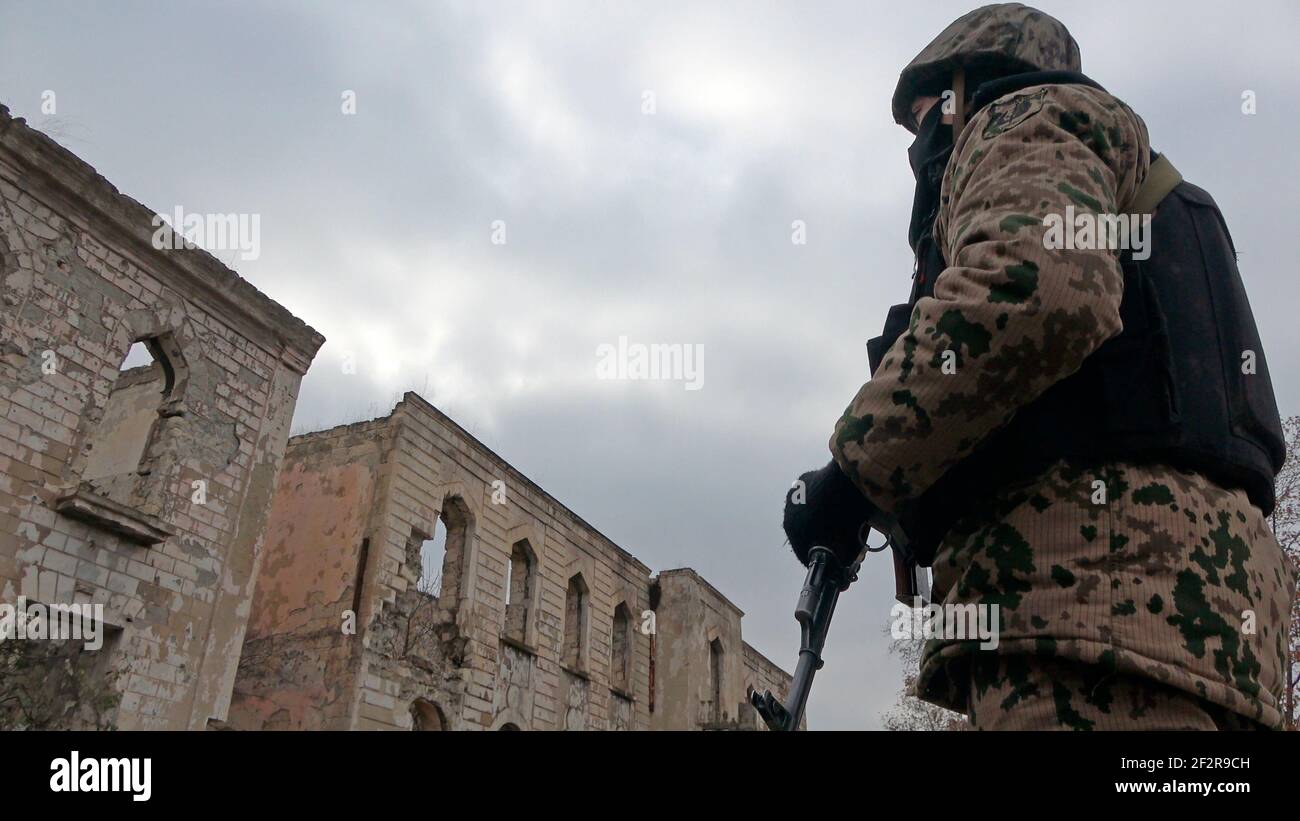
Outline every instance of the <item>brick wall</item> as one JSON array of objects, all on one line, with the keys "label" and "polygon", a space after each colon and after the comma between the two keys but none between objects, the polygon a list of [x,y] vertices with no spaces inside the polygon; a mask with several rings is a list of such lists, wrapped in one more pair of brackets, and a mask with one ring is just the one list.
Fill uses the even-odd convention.
[{"label": "brick wall", "polygon": [[[121,728],[202,728],[226,715],[259,557],[261,536],[302,375],[324,339],[202,250],[156,251],[151,245],[153,213],[118,192],[92,168],[0,107],[0,503],[0,602],[101,603],[114,635],[104,651],[120,699],[115,722]],[[175,370],[167,400],[158,410],[138,470],[121,470],[121,460],[92,458],[96,439],[126,416],[108,409],[121,362],[134,342],[149,338]]]},{"label": "brick wall", "polygon": [[[271,521],[266,560],[253,609],[250,645],[275,643],[275,651],[245,651],[231,722],[240,727],[320,727],[317,711],[329,714],[324,727],[410,729],[415,701],[432,703],[450,729],[648,728],[649,636],[640,629],[639,615],[648,610],[649,569],[618,547],[417,395],[409,392],[387,418],[292,439]],[[453,505],[468,522],[463,567],[435,599],[414,589],[421,572],[412,536],[432,536],[441,513]],[[537,561],[527,629],[519,639],[502,638],[506,627],[506,577],[513,545],[524,541]],[[581,572],[588,598],[582,667],[568,670],[561,663],[568,580]],[[628,687],[618,693],[611,687],[610,668],[614,611],[621,602],[632,615]],[[355,637],[339,629],[355,600],[360,604]],[[309,513],[329,506],[361,512],[320,519]],[[367,547],[360,596],[354,587],[363,543]],[[328,671],[304,686],[304,671]]]},{"label": "brick wall", "polygon": [[[415,721],[447,728],[624,729],[743,725],[743,688],[753,680],[780,684],[784,674],[740,641],[740,611],[689,569],[660,576],[670,593],[650,614],[650,570],[422,399],[409,392],[388,417],[294,438],[284,452],[300,380],[324,339],[201,249],[155,250],[153,212],[121,194],[92,168],[0,108],[0,594],[0,602],[103,604],[111,635],[92,666],[117,697],[111,720],[121,728],[201,729],[215,722],[250,728],[410,729]],[[421,541],[433,534],[440,518],[465,524],[460,564],[447,565],[438,596],[419,591]],[[119,369],[134,343],[146,341],[156,363],[124,372]],[[650,711],[651,635],[655,623],[659,678],[654,716]],[[709,684],[710,646],[721,647],[719,699]],[[529,585],[509,584],[512,552],[528,571]]]}]

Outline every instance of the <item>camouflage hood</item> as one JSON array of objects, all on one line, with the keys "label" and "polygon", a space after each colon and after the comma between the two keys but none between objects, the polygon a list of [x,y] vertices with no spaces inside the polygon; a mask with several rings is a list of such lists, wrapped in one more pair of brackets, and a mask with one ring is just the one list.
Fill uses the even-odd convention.
[{"label": "camouflage hood", "polygon": [[959,65],[969,72],[992,68],[1005,68],[1014,71],[1081,71],[1080,51],[1076,42],[1062,23],[1041,11],[1016,3],[987,5],[970,12],[953,22],[916,56],[902,72],[892,102],[892,110],[896,122],[912,130],[910,103],[920,93],[938,94],[949,86],[952,73]]}]

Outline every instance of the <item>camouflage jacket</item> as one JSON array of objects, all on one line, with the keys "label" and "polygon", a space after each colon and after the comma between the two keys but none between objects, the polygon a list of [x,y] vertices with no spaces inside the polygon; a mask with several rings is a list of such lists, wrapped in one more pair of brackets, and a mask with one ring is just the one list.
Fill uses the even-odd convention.
[{"label": "camouflage jacket", "polygon": [[[889,512],[920,494],[1046,388],[1075,372],[1087,356],[1119,331],[1123,277],[1117,250],[1046,249],[1043,220],[1053,213],[1120,213],[1147,176],[1149,153],[1145,124],[1127,106],[1103,91],[1080,85],[1044,85],[1021,90],[983,108],[961,131],[945,173],[935,233],[948,265],[935,283],[934,295],[918,301],[906,330],[839,420],[830,444],[834,459],[876,505]],[[992,505],[948,534],[934,563],[936,602],[998,604],[1002,610],[999,652],[1053,654],[1148,675],[1273,726],[1280,723],[1284,628],[1295,577],[1258,511],[1241,492],[1222,490],[1199,476],[1162,468],[1119,464],[1085,473],[1061,463],[1028,484],[1001,490]],[[917,690],[930,701],[961,709],[965,701],[963,660],[973,643],[933,641],[927,646]],[[1105,484],[1104,503],[1094,503],[1097,481]]]}]

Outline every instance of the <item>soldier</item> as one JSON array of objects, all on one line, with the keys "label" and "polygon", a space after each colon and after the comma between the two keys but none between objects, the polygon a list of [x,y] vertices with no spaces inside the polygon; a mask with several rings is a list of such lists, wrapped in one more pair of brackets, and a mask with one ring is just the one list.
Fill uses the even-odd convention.
[{"label": "soldier", "polygon": [[[1131,109],[1082,73],[1078,46],[1060,21],[1018,3],[978,8],[951,24],[903,70],[893,100],[894,119],[917,135],[908,155],[917,181],[908,240],[917,258],[909,302],[890,310],[883,335],[869,343],[872,374],[834,427],[831,464],[801,477],[806,492],[787,494],[785,529],[801,561],[815,543],[829,546],[846,563],[858,553],[857,527],[870,517],[895,519],[912,540],[905,558],[932,569],[935,603],[999,607],[1000,633],[995,651],[950,634],[926,642],[917,687],[920,698],[965,713],[979,729],[1160,729],[1279,728],[1286,632],[1296,577],[1266,522],[1285,451],[1272,386],[1227,229],[1213,200],[1149,148],[1147,128]],[[1147,248],[1135,254],[1134,241],[1145,224]]]}]

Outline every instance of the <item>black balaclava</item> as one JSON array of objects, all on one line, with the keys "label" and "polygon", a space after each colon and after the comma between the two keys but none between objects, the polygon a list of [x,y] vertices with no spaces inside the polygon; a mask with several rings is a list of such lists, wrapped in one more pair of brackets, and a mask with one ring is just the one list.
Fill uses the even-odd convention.
[{"label": "black balaclava", "polygon": [[910,246],[916,251],[920,240],[930,232],[938,210],[942,177],[953,148],[954,139],[952,126],[942,122],[943,112],[943,101],[934,103],[918,129],[915,139],[908,151],[909,161],[916,180],[916,185],[908,238]]}]

